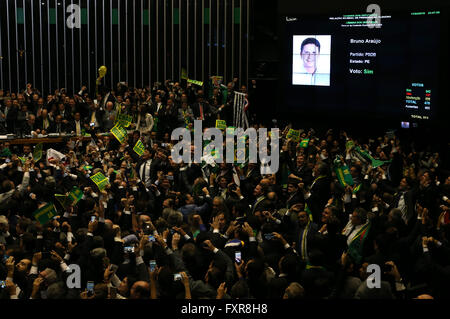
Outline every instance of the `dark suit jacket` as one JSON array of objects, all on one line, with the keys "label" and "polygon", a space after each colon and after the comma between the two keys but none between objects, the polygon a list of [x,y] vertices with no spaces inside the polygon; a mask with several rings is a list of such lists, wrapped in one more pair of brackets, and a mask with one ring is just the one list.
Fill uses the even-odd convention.
[{"label": "dark suit jacket", "polygon": [[[42,116],[36,118],[36,122],[35,123],[38,129],[43,130],[44,124],[44,120]],[[49,125],[46,130],[47,131],[51,130],[51,128],[53,121],[50,120],[47,115],[47,119],[49,123]]]},{"label": "dark suit jacket", "polygon": [[48,131],[51,133],[66,133],[70,132],[70,127],[67,125],[61,122],[59,126],[56,122],[54,122],[51,127]]},{"label": "dark suit jacket", "polygon": [[324,208],[331,196],[330,185],[329,178],[325,177],[316,181],[313,186],[310,190],[311,195],[306,201],[307,204],[312,213],[314,221],[318,221]]},{"label": "dark suit jacket", "polygon": [[[210,115],[211,110],[210,107],[209,103],[205,101],[206,102],[201,103],[203,106],[203,111],[204,119],[207,119]],[[193,113],[195,118],[199,118],[200,116],[200,105],[197,101],[196,103],[194,103],[192,107]]]},{"label": "dark suit jacket", "polygon": [[15,122],[17,117],[18,111],[13,105],[8,111],[8,113],[6,117],[6,121],[7,131],[10,133],[14,133],[15,126]]}]

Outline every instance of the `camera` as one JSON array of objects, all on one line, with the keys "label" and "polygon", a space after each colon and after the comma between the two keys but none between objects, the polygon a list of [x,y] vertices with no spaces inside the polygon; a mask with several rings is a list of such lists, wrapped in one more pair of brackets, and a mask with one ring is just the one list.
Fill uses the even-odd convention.
[{"label": "camera", "polygon": [[235,260],[237,264],[240,264],[242,260],[241,252],[240,251],[236,251],[235,254]]},{"label": "camera", "polygon": [[150,260],[149,264],[150,268],[150,271],[154,272],[153,271],[155,270],[156,266],[156,261],[154,260]]},{"label": "camera", "polygon": [[87,284],[86,288],[87,290],[88,296],[92,296],[94,293],[94,282],[92,281],[88,281]]},{"label": "camera", "polygon": [[174,281],[177,281],[182,280],[182,277],[180,273],[175,273],[174,276]]},{"label": "camera", "polygon": [[244,216],[240,217],[237,217],[236,220],[237,224],[240,225],[244,225],[244,224],[246,221],[246,217]]},{"label": "camera", "polygon": [[124,248],[124,252],[127,253],[133,253],[134,251],[134,247],[132,246],[125,246]]}]

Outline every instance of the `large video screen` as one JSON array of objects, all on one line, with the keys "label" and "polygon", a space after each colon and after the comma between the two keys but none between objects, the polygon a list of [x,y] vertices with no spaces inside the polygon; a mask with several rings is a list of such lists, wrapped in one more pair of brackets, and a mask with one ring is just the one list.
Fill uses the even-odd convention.
[{"label": "large video screen", "polygon": [[289,110],[305,110],[346,112],[374,114],[397,117],[403,121],[415,120],[430,120],[433,116],[433,110],[437,107],[439,91],[440,57],[442,56],[441,27],[442,11],[426,11],[424,12],[382,13],[376,18],[366,13],[330,16],[282,17],[285,24],[284,77],[284,99]]}]

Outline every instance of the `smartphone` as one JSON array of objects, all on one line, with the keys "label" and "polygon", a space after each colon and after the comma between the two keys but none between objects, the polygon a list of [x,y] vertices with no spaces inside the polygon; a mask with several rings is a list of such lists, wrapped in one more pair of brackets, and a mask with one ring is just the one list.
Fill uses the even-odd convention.
[{"label": "smartphone", "polygon": [[94,282],[92,281],[88,281],[87,284],[86,288],[87,290],[88,295],[91,296],[93,295],[94,291]]},{"label": "smartphone", "polygon": [[182,280],[182,277],[180,273],[175,273],[174,276],[174,281],[177,281]]},{"label": "smartphone", "polygon": [[173,181],[174,180],[174,176],[172,175],[168,175],[166,176],[169,181]]},{"label": "smartphone", "polygon": [[156,240],[154,236],[153,235],[149,235],[148,238],[149,242],[155,242]]},{"label": "smartphone", "polygon": [[94,127],[95,125],[95,123],[90,123],[90,127]]},{"label": "smartphone", "polygon": [[0,288],[5,288],[6,286],[6,281],[1,280],[0,283]]},{"label": "smartphone", "polygon": [[134,251],[134,246],[125,246],[124,248],[124,252],[131,253],[135,252]]},{"label": "smartphone", "polygon": [[149,264],[150,268],[150,270],[152,273],[155,269],[156,267],[156,260],[150,260]]},{"label": "smartphone", "polygon": [[236,251],[235,254],[235,260],[237,264],[240,264],[242,260],[241,256],[241,252],[240,251]]},{"label": "smartphone", "polygon": [[265,235],[264,233],[264,238],[267,240],[272,240],[274,237],[272,233],[266,233]]},{"label": "smartphone", "polygon": [[116,299],[117,295],[117,288],[115,287],[110,287],[110,299]]},{"label": "smartphone", "polygon": [[6,262],[9,257],[8,255],[4,255],[3,258],[3,262]]},{"label": "smartphone", "polygon": [[91,222],[95,222],[96,218],[96,216],[91,216]]}]

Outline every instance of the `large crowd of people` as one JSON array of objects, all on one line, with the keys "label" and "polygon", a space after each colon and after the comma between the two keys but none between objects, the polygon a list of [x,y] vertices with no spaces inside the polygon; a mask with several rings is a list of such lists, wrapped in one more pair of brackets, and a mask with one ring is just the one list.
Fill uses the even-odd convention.
[{"label": "large crowd of people", "polygon": [[[223,119],[231,126],[233,119],[233,90],[252,95],[252,83],[238,87],[236,79],[225,86],[206,88],[182,82],[157,83],[152,87],[134,89],[121,82],[111,91],[101,87],[97,95],[84,88],[70,97],[63,88],[46,97],[29,84],[24,92],[13,93],[0,91],[0,133],[35,138],[51,134],[66,135],[61,144],[44,144],[44,156],[36,162],[33,156],[33,144],[17,145],[6,139],[0,141],[0,298],[7,299],[281,299],[373,299],[450,298],[450,292],[450,178],[448,169],[439,154],[420,149],[394,135],[375,136],[367,138],[342,130],[329,130],[320,134],[311,129],[300,130],[300,139],[288,138],[289,128],[302,129],[294,124],[280,129],[280,168],[276,174],[261,175],[259,163],[175,163],[171,156],[171,131],[178,127],[192,128],[193,120],[204,120],[204,127],[215,127],[215,119]],[[132,116],[128,140],[121,143],[109,132],[116,122],[118,113]],[[58,214],[42,225],[35,217],[34,213],[52,202]],[[69,205],[57,200],[55,194],[68,194],[75,186],[83,192],[81,199]],[[352,182],[343,183],[336,170],[337,160],[348,167]],[[100,172],[108,179],[108,186],[100,188],[90,177]],[[374,264],[380,268],[379,285],[371,274]],[[50,158],[45,155],[49,147],[64,156]],[[146,150],[140,156],[134,148],[140,139]],[[250,117],[252,128],[264,127]],[[368,154],[383,165],[377,165],[362,154]]]}]

